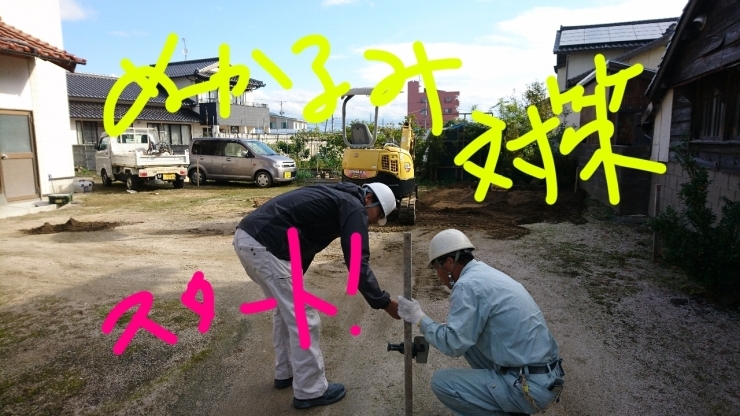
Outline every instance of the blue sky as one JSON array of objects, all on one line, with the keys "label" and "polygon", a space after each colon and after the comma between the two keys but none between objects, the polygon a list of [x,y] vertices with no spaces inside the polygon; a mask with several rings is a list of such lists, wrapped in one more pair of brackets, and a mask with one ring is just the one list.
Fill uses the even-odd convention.
[{"label": "blue sky", "polygon": [[[335,84],[346,81],[353,87],[371,87],[391,73],[390,65],[366,60],[362,55],[366,49],[380,49],[395,53],[407,66],[414,65],[412,43],[420,40],[424,45],[430,58],[460,58],[463,64],[461,69],[437,72],[435,76],[438,90],[460,91],[460,112],[468,112],[474,103],[486,110],[500,98],[522,90],[526,84],[554,75],[555,56],[552,52],[556,32],[561,25],[581,25],[679,16],[687,0],[551,0],[462,0],[454,1],[428,0],[303,0],[283,1],[215,0],[208,1],[172,0],[60,0],[65,50],[87,60],[87,65],[79,66],[77,71],[121,76],[120,60],[126,57],[138,65],[156,63],[168,34],[175,32],[180,40],[172,61],[184,60],[183,48],[187,46],[187,60],[217,57],[220,44],[229,44],[232,62],[244,64],[250,68],[252,77],[267,83],[266,87],[255,91],[255,101],[268,104],[271,112],[284,111],[286,115],[301,118],[304,105],[324,90],[310,67],[318,49],[310,48],[297,56],[290,51],[294,42],[308,34],[321,34],[329,40],[332,50],[326,66]],[[285,90],[251,58],[253,49],[259,49],[272,59],[293,81],[293,88]],[[381,108],[379,117],[386,123],[401,120],[406,113],[406,96],[405,91],[390,104]],[[357,97],[349,110],[351,118],[368,119],[373,109]]]}]

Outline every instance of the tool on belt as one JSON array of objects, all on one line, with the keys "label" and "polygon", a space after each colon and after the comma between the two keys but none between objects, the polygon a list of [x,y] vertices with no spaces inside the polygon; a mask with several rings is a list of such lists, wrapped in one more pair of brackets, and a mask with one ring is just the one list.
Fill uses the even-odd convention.
[{"label": "tool on belt", "polygon": [[[544,409],[540,409],[536,404],[529,392],[529,386],[524,371],[524,367],[519,368],[519,376],[514,383],[515,387],[517,383],[521,385],[521,388],[525,398],[539,413],[549,408],[553,403],[557,403],[560,401],[560,397],[564,384],[564,379],[565,373],[561,365],[562,359],[559,359],[552,365],[552,369],[559,367],[561,371],[561,377],[557,377],[545,387],[550,391],[554,392],[555,397]],[[548,370],[551,366],[549,365],[547,366]]]}]

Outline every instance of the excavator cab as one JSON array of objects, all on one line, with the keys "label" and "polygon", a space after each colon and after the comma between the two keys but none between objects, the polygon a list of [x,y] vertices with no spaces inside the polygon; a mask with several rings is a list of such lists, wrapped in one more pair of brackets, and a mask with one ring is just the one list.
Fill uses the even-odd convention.
[{"label": "excavator cab", "polygon": [[415,221],[415,205],[417,194],[412,154],[414,141],[413,133],[409,124],[405,122],[402,128],[402,138],[400,144],[386,143],[382,149],[374,148],[377,137],[378,116],[379,108],[375,106],[373,130],[372,134],[367,123],[357,122],[351,124],[349,131],[349,138],[347,128],[347,102],[357,95],[371,96],[372,88],[355,88],[349,90],[342,98],[342,123],[343,141],[347,147],[344,152],[342,162],[342,181],[354,183],[360,185],[373,182],[380,182],[389,186],[393,191],[397,201],[399,222],[404,225],[413,225]]}]

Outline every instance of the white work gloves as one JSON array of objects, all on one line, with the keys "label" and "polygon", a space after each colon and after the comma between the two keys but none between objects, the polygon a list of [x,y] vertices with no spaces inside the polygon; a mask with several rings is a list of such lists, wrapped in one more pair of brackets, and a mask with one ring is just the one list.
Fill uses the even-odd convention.
[{"label": "white work gloves", "polygon": [[409,300],[399,295],[398,298],[398,305],[399,303],[398,312],[399,316],[405,321],[413,324],[418,325],[423,317],[425,316],[418,302],[414,299]]}]

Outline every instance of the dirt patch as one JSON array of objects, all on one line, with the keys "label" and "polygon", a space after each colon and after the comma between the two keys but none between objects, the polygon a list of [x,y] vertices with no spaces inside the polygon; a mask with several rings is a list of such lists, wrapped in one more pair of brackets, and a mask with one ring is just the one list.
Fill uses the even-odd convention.
[{"label": "dirt patch", "polygon": [[521,188],[509,190],[489,191],[483,201],[478,202],[474,200],[475,185],[461,185],[455,188],[435,189],[421,193],[417,202],[417,226],[435,228],[446,228],[450,227],[462,229],[471,227],[486,231],[491,239],[517,239],[529,233],[528,229],[521,226],[526,224],[570,222],[576,224],[582,224],[587,221],[582,217],[586,206],[585,201],[586,193],[582,191],[576,192],[559,192],[556,204],[550,205],[545,202],[546,193],[544,188]]},{"label": "dirt patch", "polygon": [[84,232],[105,230],[112,229],[122,224],[121,222],[89,221],[91,222],[78,221],[71,217],[66,223],[54,225],[46,221],[42,226],[26,230],[27,234],[35,235],[42,234],[51,234],[65,232]]},{"label": "dirt patch", "polygon": [[[164,189],[128,195],[121,184],[78,196],[82,204],[55,211],[3,219],[0,233],[0,375],[0,415],[283,415],[398,415],[404,404],[403,356],[385,347],[403,340],[403,324],[369,307],[360,295],[347,295],[347,269],[338,239],[316,256],[304,279],[305,289],[338,307],[336,316],[322,315],[321,342],[328,381],[345,383],[348,396],[332,406],[299,412],[292,409],[293,389],[277,390],[273,387],[272,313],[241,314],[241,304],[265,299],[261,287],[247,278],[231,244],[234,227],[257,201],[294,189],[228,185]],[[584,213],[582,196],[562,189],[555,206],[544,204],[544,189],[514,189],[509,192],[491,192],[481,205],[473,200],[474,187],[420,190],[417,226],[372,227],[369,238],[372,268],[382,288],[394,296],[403,293],[403,232],[412,231],[414,296],[421,303],[424,313],[440,323],[448,316],[450,292],[426,266],[429,241],[440,228],[459,227],[476,247],[475,257],[503,271],[524,285],[539,305],[560,348],[568,376],[561,402],[547,410],[547,415],[740,415],[740,382],[735,375],[740,365],[740,310],[722,310],[674,288],[684,287],[685,277],[676,270],[651,262],[652,235],[643,228],[603,214],[595,217],[592,203]],[[178,343],[170,345],[142,329],[122,356],[111,351],[134,311],[127,312],[110,335],[101,332],[102,321],[124,297],[145,290],[155,296],[148,318],[177,335]],[[434,371],[444,368],[469,368],[463,358],[450,358],[432,347],[427,364],[413,364],[415,415],[451,415],[428,388]],[[216,314],[208,333],[198,331],[200,316],[182,304],[181,297],[196,269],[202,271],[214,290]],[[87,224],[103,221],[119,221],[127,226],[86,234],[60,233],[28,237],[27,230],[43,223],[59,224],[72,217]],[[356,324],[363,332],[356,338],[349,331]]]}]

